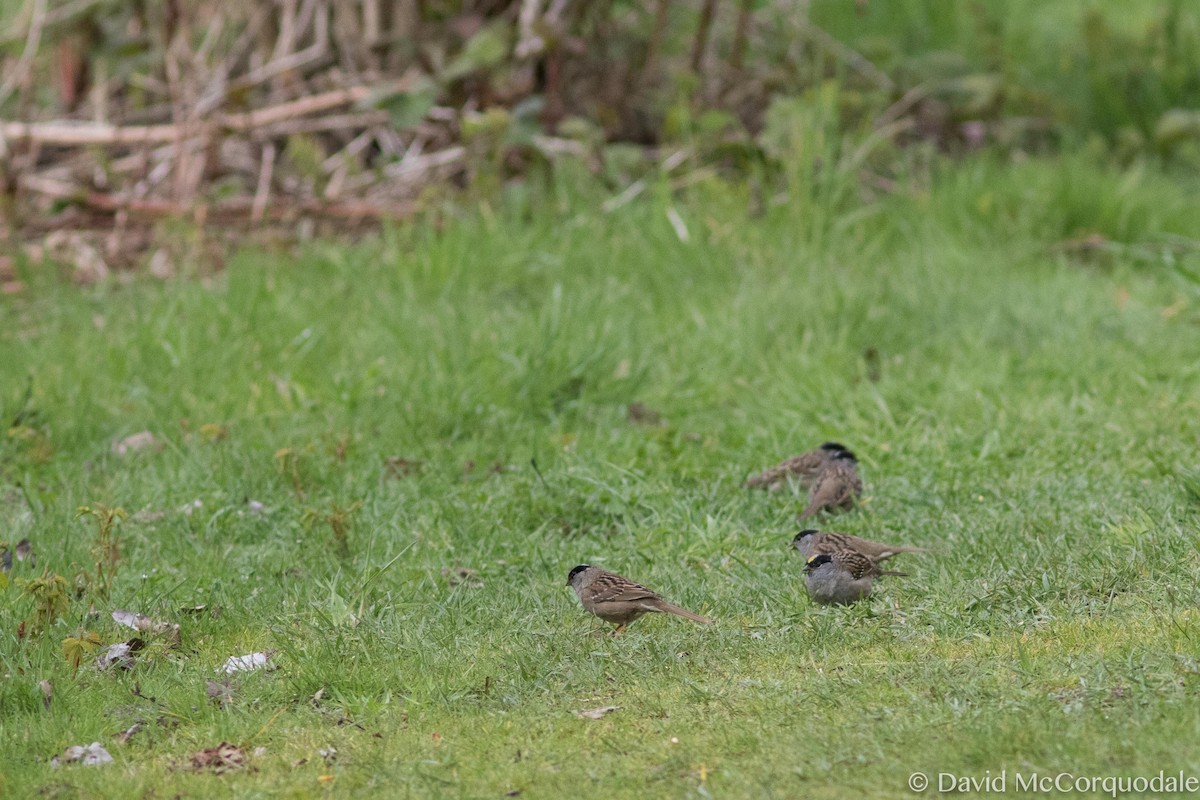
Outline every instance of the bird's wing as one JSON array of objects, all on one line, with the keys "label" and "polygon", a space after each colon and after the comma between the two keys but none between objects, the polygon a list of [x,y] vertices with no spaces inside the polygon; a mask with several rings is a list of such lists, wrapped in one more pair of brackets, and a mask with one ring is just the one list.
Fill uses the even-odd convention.
[{"label": "bird's wing", "polygon": [[641,600],[659,599],[652,590],[616,575],[605,575],[596,579],[591,585],[594,600],[598,602],[635,602]]},{"label": "bird's wing", "polygon": [[810,497],[810,508],[821,509],[837,504],[842,501],[846,488],[839,475],[833,470],[826,469],[822,471],[813,485]]},{"label": "bird's wing", "polygon": [[854,537],[842,533],[825,531],[815,535],[819,537],[817,541],[817,552],[821,553],[832,554],[841,550],[848,549],[853,549],[852,540]]},{"label": "bird's wing", "polygon": [[851,550],[844,550],[839,552],[834,556],[834,560],[856,580],[878,573],[878,568],[869,557],[859,552]]},{"label": "bird's wing", "polygon": [[810,454],[806,453],[788,458],[773,467],[751,477],[744,483],[748,487],[754,488],[770,486],[786,478],[789,474],[805,472],[812,469]]}]

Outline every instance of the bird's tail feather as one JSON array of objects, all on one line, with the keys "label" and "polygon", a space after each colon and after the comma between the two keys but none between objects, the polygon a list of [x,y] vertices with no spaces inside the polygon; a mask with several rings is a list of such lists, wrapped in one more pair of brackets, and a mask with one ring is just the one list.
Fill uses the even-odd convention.
[{"label": "bird's tail feather", "polygon": [[659,605],[659,610],[666,613],[677,615],[701,624],[709,624],[710,620],[703,616],[694,613],[682,608],[663,601]]}]

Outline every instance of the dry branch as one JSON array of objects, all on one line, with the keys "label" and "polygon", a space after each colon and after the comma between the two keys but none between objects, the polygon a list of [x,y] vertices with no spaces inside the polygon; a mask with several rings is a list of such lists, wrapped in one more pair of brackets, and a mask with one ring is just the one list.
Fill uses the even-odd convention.
[{"label": "dry branch", "polygon": [[[0,120],[0,135],[7,141],[33,141],[43,145],[64,146],[131,146],[172,142],[186,137],[185,125],[171,124],[136,126],[120,126],[103,123],[64,121],[26,123]],[[246,113],[218,115],[215,125],[219,128],[239,132],[253,132],[300,117],[321,113],[362,100],[371,92],[367,87],[360,86],[330,91]],[[378,114],[362,120],[367,124],[379,124],[382,120]],[[344,119],[337,124],[346,124]]]}]

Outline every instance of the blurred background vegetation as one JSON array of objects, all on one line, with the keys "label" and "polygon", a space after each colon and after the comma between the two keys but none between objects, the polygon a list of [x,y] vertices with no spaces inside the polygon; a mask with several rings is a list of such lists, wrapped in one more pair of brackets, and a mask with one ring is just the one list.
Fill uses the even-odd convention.
[{"label": "blurred background vegetation", "polygon": [[[246,0],[237,4],[210,0],[29,0],[7,3],[2,83],[4,234],[33,244],[28,253],[64,257],[82,275],[163,258],[154,246],[164,219],[221,224],[222,230],[289,237],[483,204],[552,202],[564,175],[596,186],[608,210],[661,183],[674,193],[714,180],[744,194],[752,214],[783,200],[812,203],[814,213],[835,214],[888,194],[924,192],[939,165],[977,154],[1013,160],[1067,151],[1123,168],[1140,163],[1193,176],[1200,165],[1200,6],[1181,0],[981,0],[950,3],[937,0],[455,0]],[[1062,232],[1085,250],[1106,244],[1086,228]],[[214,255],[212,234],[188,238],[193,254]]]}]

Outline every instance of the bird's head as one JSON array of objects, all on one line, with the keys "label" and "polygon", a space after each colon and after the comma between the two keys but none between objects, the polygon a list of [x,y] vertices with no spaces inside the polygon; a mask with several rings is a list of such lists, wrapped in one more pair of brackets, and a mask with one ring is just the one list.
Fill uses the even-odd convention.
[{"label": "bird's head", "polygon": [[819,446],[821,450],[831,453],[834,453],[840,451],[848,451],[848,448],[841,444],[836,442],[826,442]]},{"label": "bird's head", "polygon": [[806,538],[819,532],[815,529],[807,529],[799,532],[792,540],[793,545],[798,547]]},{"label": "bird's head", "polygon": [[848,461],[853,464],[857,462],[857,458],[853,452],[846,449],[842,449],[832,454],[831,458],[834,460],[843,460]]},{"label": "bird's head", "polygon": [[569,571],[567,585],[570,586],[574,586],[579,576],[586,570],[590,569],[590,565],[584,564],[575,566],[570,572]]},{"label": "bird's head", "polygon": [[832,562],[832,557],[827,554],[819,554],[813,556],[806,562],[805,569],[806,573],[811,573],[821,566]]}]

